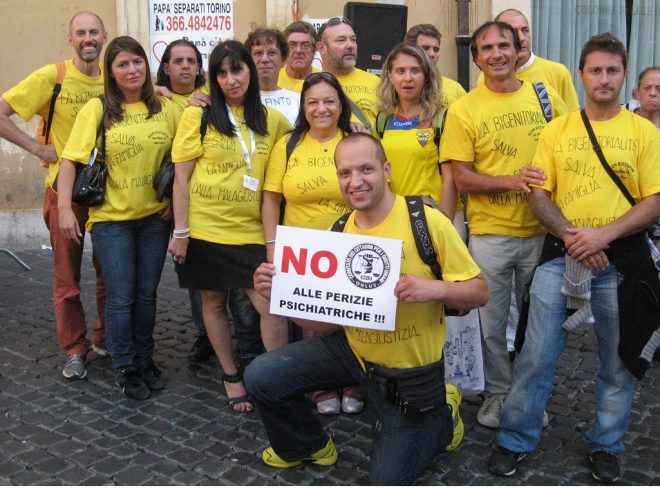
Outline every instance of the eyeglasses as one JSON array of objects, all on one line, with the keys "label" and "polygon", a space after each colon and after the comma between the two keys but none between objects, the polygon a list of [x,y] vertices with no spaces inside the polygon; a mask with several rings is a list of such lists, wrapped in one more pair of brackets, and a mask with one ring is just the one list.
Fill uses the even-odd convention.
[{"label": "eyeglasses", "polygon": [[297,49],[299,49],[304,52],[311,52],[313,48],[312,43],[308,42],[309,41],[301,42],[294,42],[292,41],[287,43],[290,51],[294,51]]},{"label": "eyeglasses", "polygon": [[350,20],[342,16],[340,17],[334,17],[330,19],[325,23],[321,26],[318,32],[318,39],[322,41],[323,34],[327,27],[332,27],[343,23],[348,25],[352,27],[352,24]]}]

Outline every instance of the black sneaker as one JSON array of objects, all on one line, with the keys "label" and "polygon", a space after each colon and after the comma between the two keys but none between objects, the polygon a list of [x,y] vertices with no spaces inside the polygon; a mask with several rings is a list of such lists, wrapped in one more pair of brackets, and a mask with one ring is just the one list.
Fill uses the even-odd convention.
[{"label": "black sneaker", "polygon": [[143,400],[148,399],[151,395],[151,391],[144,382],[140,373],[136,371],[130,371],[125,369],[116,375],[116,384],[121,388],[123,393],[129,398],[137,400]]},{"label": "black sneaker", "polygon": [[207,335],[203,335],[197,337],[188,355],[188,359],[193,362],[204,362],[214,355],[214,351],[212,346]]},{"label": "black sneaker", "polygon": [[512,475],[516,472],[517,464],[526,457],[527,453],[524,452],[520,453],[516,453],[508,450],[498,445],[496,449],[492,454],[489,461],[489,469],[492,474],[507,477]]},{"label": "black sneaker", "polygon": [[592,453],[589,457],[589,459],[592,465],[592,475],[594,479],[603,483],[606,484],[617,482],[621,477],[619,464],[617,455],[600,450]]},{"label": "black sneaker", "polygon": [[140,372],[142,376],[142,380],[151,391],[156,391],[163,390],[166,385],[166,379],[162,377],[162,374],[160,370],[151,359],[150,359],[145,367],[142,368]]}]

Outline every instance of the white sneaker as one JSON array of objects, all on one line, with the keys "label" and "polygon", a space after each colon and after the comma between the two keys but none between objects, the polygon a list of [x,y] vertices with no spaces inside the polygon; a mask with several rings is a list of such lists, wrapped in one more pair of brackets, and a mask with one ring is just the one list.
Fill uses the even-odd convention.
[{"label": "white sneaker", "polygon": [[362,412],[364,408],[364,401],[360,400],[347,396],[343,396],[341,404],[341,408],[344,413],[351,414],[357,414]]},{"label": "white sneaker", "polygon": [[105,358],[110,357],[110,353],[104,348],[93,343],[92,344],[92,351],[96,353],[100,358]]},{"label": "white sneaker", "polygon": [[318,413],[322,415],[338,415],[340,412],[341,406],[339,398],[335,397],[327,400],[321,401],[316,403]]},{"label": "white sneaker", "polygon": [[478,423],[489,428],[499,428],[501,411],[506,397],[504,394],[497,394],[486,397],[478,413],[477,418]]}]

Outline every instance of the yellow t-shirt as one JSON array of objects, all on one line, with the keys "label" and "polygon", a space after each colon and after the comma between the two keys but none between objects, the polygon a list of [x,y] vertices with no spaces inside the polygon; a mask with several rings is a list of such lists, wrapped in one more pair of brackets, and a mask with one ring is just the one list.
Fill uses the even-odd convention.
[{"label": "yellow t-shirt", "polygon": [[[180,115],[178,110],[168,99],[161,97],[162,111],[147,119],[148,109],[144,102],[123,104],[124,116],[122,121],[113,123],[106,131],[106,162],[109,169],[104,202],[101,206],[90,208],[87,230],[91,230],[95,222],[136,220],[151,215],[167,207],[169,201],[159,202],[152,186],[152,180],[161,163],[164,156],[171,148]],[[100,99],[93,99],[82,108],[76,120],[62,157],[81,164],[86,164],[96,143],[96,134],[102,115],[102,105]],[[100,155],[103,136],[99,135],[98,146]]]},{"label": "yellow t-shirt", "polygon": [[[66,70],[60,93],[56,100],[49,141],[55,148],[56,153],[60,157],[69,137],[77,115],[83,106],[92,98],[102,96],[104,89],[103,75],[96,77],[89,77],[79,71],[74,65],[72,60],[67,60],[65,64]],[[22,119],[27,122],[36,114],[47,120],[52,95],[57,76],[56,64],[49,64],[33,73],[2,95],[5,100]],[[48,166],[48,173],[45,179],[45,186],[50,188],[57,175],[59,168],[59,161]]]},{"label": "yellow t-shirt", "polygon": [[[293,91],[297,93],[301,93],[304,79],[296,79],[289,76],[286,72],[285,67],[282,67],[279,73],[277,85],[281,88]],[[317,68],[312,67],[312,72],[320,72]]]},{"label": "yellow t-shirt", "polygon": [[[539,101],[531,84],[523,82],[521,88],[512,93],[495,93],[482,84],[453,104],[448,113],[441,141],[441,153],[443,159],[472,162],[477,173],[493,176],[517,174],[524,166],[531,164],[539,136],[546,123]],[[495,234],[526,237],[542,234],[544,230],[533,215],[527,204],[528,193],[524,191],[510,191],[492,195],[468,194],[467,213],[471,234]],[[554,117],[566,112],[565,104],[553,88],[547,87]]]},{"label": "yellow t-shirt", "polygon": [[400,118],[393,118],[386,126],[381,140],[386,155],[392,166],[390,185],[393,192],[400,195],[431,195],[434,200],[439,201],[442,181],[438,166],[439,155],[438,148],[434,140],[435,131],[432,127],[420,128],[417,118],[408,119]]},{"label": "yellow t-shirt", "polygon": [[181,114],[188,106],[188,102],[198,91],[207,94],[209,93],[209,87],[208,82],[192,92],[188,94],[178,94],[171,91],[171,100],[175,106],[179,109]]},{"label": "yellow t-shirt", "polygon": [[[251,147],[249,130],[244,120],[243,107],[232,108],[233,113],[251,157],[251,171],[248,171],[241,144],[237,136],[228,137],[220,133],[209,123],[203,143],[199,134],[203,109],[199,107],[188,107],[183,113],[177,135],[173,143],[172,155],[173,163],[197,160],[189,184],[189,219],[190,235],[194,238],[216,243],[235,245],[264,243],[263,228],[261,222],[261,196],[268,159],[275,142],[291,128],[285,117],[278,111],[267,108],[267,121],[268,135],[255,134],[254,152]],[[244,176],[249,175],[258,180],[256,191],[244,187]]]},{"label": "yellow t-shirt", "polygon": [[[576,227],[601,227],[624,215],[631,207],[621,192],[603,168],[591,144],[579,112],[574,112],[552,121],[542,133],[534,160],[536,164],[544,169],[547,179],[542,187],[553,193],[553,199],[565,217]],[[619,114],[607,121],[590,121],[607,161],[637,202],[643,198],[660,192],[660,132],[651,122],[622,109]]]},{"label": "yellow t-shirt", "polygon": [[448,107],[452,105],[455,101],[459,99],[466,94],[465,89],[457,82],[447,77],[441,76],[442,84],[442,104]]},{"label": "yellow t-shirt", "polygon": [[270,157],[264,185],[264,190],[283,194],[286,201],[284,225],[321,230],[326,230],[332,226],[337,219],[349,212],[351,208],[344,198],[339,187],[334,160],[335,147],[344,136],[340,130],[333,140],[321,143],[306,133],[293,151],[287,165],[286,156],[286,143],[291,135],[283,136],[276,144]]},{"label": "yellow t-shirt", "polygon": [[[337,75],[336,77],[340,84],[346,96],[357,105],[374,128],[378,111],[377,108],[377,89],[379,82],[379,77],[357,68],[347,75]],[[353,115],[351,120],[355,122],[361,122]]]},{"label": "yellow t-shirt", "polygon": [[[370,362],[392,368],[405,368],[423,366],[441,359],[446,330],[443,304],[436,301],[425,303],[410,303],[398,302],[397,306],[395,331],[383,331],[354,327],[345,327],[347,338],[350,346],[356,355]],[[452,224],[440,211],[424,207],[432,240],[442,268],[443,281],[464,281],[476,277],[480,271]],[[422,262],[417,250],[411,228],[407,205],[403,197],[397,195],[395,204],[386,219],[373,229],[363,230],[356,227],[354,221],[354,213],[349,218],[344,232],[368,236],[383,237],[403,240],[403,246],[401,262],[401,275],[413,275],[429,279],[435,279],[430,267]]]},{"label": "yellow t-shirt", "polygon": [[[556,91],[564,101],[568,111],[574,111],[579,110],[580,106],[577,94],[570,71],[563,64],[536,56],[530,65],[516,72],[516,77],[521,80],[531,83],[538,82],[542,82]],[[478,85],[482,85],[485,79],[482,72],[478,79]]]}]

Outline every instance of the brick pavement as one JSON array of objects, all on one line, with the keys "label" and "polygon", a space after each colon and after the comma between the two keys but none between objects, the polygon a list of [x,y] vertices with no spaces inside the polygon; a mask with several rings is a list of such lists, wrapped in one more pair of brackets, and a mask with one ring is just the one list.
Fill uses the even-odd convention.
[{"label": "brick pavement", "polygon": [[[24,251],[18,253],[34,270],[26,272],[4,254],[0,255],[0,484],[99,485],[343,485],[366,484],[371,433],[367,413],[354,417],[341,416],[324,420],[336,441],[340,457],[335,467],[307,466],[290,470],[277,470],[263,465],[257,457],[267,442],[257,413],[242,415],[233,413],[226,404],[217,361],[200,366],[190,366],[185,356],[195,336],[185,291],[179,290],[170,260],[166,264],[159,292],[155,360],[169,380],[168,387],[145,402],[127,400],[114,384],[109,361],[90,353],[87,380],[70,382],[61,376],[64,356],[56,344],[51,299],[52,260],[49,251]],[[476,424],[479,398],[465,399],[461,410],[466,426],[466,438],[457,451],[440,456],[418,483],[425,485],[573,485],[592,484],[585,445],[581,441],[581,432],[593,415],[596,351],[593,331],[570,337],[548,409],[550,421],[537,451],[528,456],[515,476],[509,479],[490,477],[486,465],[495,433]],[[636,386],[630,431],[626,437],[627,453],[622,459],[623,483],[635,485],[660,485],[660,369],[657,362],[644,380]],[[93,271],[89,254],[84,255],[83,297],[90,324],[94,318],[93,293]]]}]

